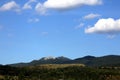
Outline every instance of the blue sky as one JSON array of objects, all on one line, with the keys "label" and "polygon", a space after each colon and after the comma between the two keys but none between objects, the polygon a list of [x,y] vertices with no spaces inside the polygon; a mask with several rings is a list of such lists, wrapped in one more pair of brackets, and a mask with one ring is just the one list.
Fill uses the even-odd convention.
[{"label": "blue sky", "polygon": [[40,59],[41,57],[50,56],[55,56],[53,57],[61,56],[65,56],[73,59],[76,58],[86,56],[86,55],[101,56],[113,54],[116,55],[120,55],[120,34],[119,36],[120,30],[120,11],[119,9],[120,5],[120,1],[118,0],[67,0],[0,0],[0,56],[0,64],[8,64],[22,62],[27,62],[31,61],[35,59]]}]

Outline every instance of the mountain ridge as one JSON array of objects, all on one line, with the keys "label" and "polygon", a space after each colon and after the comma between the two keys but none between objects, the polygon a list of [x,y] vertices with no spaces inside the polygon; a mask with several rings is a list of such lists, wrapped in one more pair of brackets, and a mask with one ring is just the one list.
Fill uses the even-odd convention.
[{"label": "mountain ridge", "polygon": [[98,57],[87,55],[89,56],[80,57],[82,58],[71,59],[63,56],[57,57],[45,57],[41,58],[38,60],[34,60],[30,62],[26,63],[20,63],[12,64],[8,64],[11,66],[18,67],[31,66],[45,64],[83,64],[87,66],[110,66],[108,65],[112,66],[116,65],[120,66],[120,55],[107,55]]}]

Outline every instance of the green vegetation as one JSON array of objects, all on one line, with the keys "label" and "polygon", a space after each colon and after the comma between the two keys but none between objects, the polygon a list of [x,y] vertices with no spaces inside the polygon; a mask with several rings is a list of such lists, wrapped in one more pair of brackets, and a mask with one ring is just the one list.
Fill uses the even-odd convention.
[{"label": "green vegetation", "polygon": [[120,67],[86,67],[80,64],[47,64],[45,65],[33,66],[17,68],[16,67],[4,66],[0,66],[0,80],[120,80]]}]

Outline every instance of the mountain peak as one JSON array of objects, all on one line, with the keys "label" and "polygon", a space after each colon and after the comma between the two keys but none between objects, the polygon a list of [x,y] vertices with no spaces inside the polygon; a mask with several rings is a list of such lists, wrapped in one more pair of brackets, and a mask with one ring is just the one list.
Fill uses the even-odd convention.
[{"label": "mountain peak", "polygon": [[72,60],[68,58],[63,56],[59,56],[61,57],[56,57],[56,59],[68,60]]},{"label": "mountain peak", "polygon": [[96,57],[88,55],[89,56],[82,57],[86,59],[91,59],[96,58]]},{"label": "mountain peak", "polygon": [[68,58],[63,56],[58,57],[48,56],[49,57],[44,57],[39,60],[45,61],[50,60],[72,60]]},{"label": "mountain peak", "polygon": [[47,56],[49,57],[44,57],[40,59],[43,60],[47,60],[54,59],[52,60],[56,59],[56,58],[52,56]]}]

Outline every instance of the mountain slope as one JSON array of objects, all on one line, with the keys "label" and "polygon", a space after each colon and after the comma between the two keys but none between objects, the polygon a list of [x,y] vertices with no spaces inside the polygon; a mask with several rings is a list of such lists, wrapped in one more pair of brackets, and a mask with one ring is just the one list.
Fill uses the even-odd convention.
[{"label": "mountain slope", "polygon": [[[120,56],[114,55],[106,55],[108,56],[97,57],[91,56],[87,56],[82,58],[78,58],[74,60],[71,62],[68,63],[79,63],[84,64],[88,66],[112,66],[116,65],[120,64]],[[120,65],[119,65],[119,66],[120,66]]]},{"label": "mountain slope", "polygon": [[66,57],[60,56],[62,57],[55,57],[57,58],[51,57],[44,57],[38,60],[34,60],[29,63],[22,63],[12,64],[9,66],[21,67],[26,66],[30,66],[44,64],[64,64],[64,62],[69,61],[70,61],[72,60]]}]

